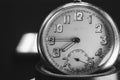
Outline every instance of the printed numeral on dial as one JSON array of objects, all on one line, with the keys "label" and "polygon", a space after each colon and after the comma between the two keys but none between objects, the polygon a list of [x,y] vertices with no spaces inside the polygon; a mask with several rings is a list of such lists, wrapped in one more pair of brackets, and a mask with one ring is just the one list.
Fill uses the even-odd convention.
[{"label": "printed numeral on dial", "polygon": [[60,57],[61,49],[59,48],[54,48],[53,51],[53,55],[51,55],[55,58],[56,58]]},{"label": "printed numeral on dial", "polygon": [[65,17],[64,15],[64,24],[70,24],[70,15],[66,15]]},{"label": "printed numeral on dial", "polygon": [[92,15],[89,15],[88,19],[87,17],[89,24],[92,24]]},{"label": "printed numeral on dial", "polygon": [[55,28],[55,31],[53,32],[58,33],[62,33],[63,31],[63,25],[61,24],[57,24]]},{"label": "printed numeral on dial", "polygon": [[102,40],[100,43],[103,45],[107,44],[106,36],[102,36],[100,37]]},{"label": "printed numeral on dial", "polygon": [[55,43],[55,37],[53,36],[49,36],[47,39],[47,40],[49,44],[50,45],[54,45]]},{"label": "printed numeral on dial", "polygon": [[95,26],[96,30],[95,32],[98,33],[102,33],[102,25],[100,24],[98,24]]},{"label": "printed numeral on dial", "polygon": [[83,13],[79,11],[78,10],[75,14],[75,20],[78,21],[82,21],[83,19]]},{"label": "printed numeral on dial", "polygon": [[95,56],[100,56],[98,57],[102,58],[104,57],[103,53],[102,48],[99,48],[97,52],[96,51]]}]

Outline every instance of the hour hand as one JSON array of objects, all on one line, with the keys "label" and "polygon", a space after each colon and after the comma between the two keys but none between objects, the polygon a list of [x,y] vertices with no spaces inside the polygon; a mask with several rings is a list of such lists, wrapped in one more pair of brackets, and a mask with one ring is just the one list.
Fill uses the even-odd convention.
[{"label": "hour hand", "polygon": [[72,39],[70,38],[59,38],[52,36],[50,36],[46,38],[46,41],[48,41],[50,45],[54,45],[56,41],[57,42],[72,42]]}]

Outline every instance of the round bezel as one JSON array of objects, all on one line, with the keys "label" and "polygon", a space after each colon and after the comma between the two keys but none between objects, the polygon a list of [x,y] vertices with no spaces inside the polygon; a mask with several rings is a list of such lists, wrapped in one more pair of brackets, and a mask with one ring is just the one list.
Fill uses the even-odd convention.
[{"label": "round bezel", "polygon": [[37,44],[38,52],[39,52],[41,57],[44,62],[45,60],[45,64],[49,64],[48,65],[55,68],[49,61],[44,53],[46,53],[48,52],[44,49],[45,45],[43,44],[43,40],[45,33],[44,31],[48,28],[47,27],[48,23],[52,20],[53,17],[54,19],[54,16],[61,12],[63,12],[61,11],[69,7],[77,6],[81,6],[89,8],[93,10],[99,14],[103,16],[102,17],[111,25],[113,32],[114,36],[114,40],[113,51],[112,49],[111,53],[109,53],[107,57],[110,57],[108,58],[104,57],[102,61],[101,61],[99,65],[98,65],[101,70],[107,69],[112,66],[115,62],[119,54],[118,51],[119,53],[119,33],[117,28],[114,22],[110,16],[105,12],[101,9],[88,3],[84,2],[72,2],[74,3],[69,3],[62,6],[56,9],[49,14],[43,23],[38,34]]}]

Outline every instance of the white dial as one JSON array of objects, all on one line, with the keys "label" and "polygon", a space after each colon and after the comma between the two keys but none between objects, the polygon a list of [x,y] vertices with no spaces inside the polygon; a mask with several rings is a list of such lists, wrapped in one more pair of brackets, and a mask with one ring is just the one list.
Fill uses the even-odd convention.
[{"label": "white dial", "polygon": [[41,47],[42,55],[53,67],[54,67],[60,71],[67,74],[87,74],[92,73],[98,70],[98,68],[102,65],[107,61],[114,50],[115,43],[116,43],[115,33],[113,29],[113,27],[105,17],[95,9],[91,7],[85,6],[78,4],[70,6],[69,6],[60,9],[53,14],[52,17],[48,17],[49,19],[50,20],[46,20],[46,22],[40,32],[39,40],[38,42],[42,48]]}]

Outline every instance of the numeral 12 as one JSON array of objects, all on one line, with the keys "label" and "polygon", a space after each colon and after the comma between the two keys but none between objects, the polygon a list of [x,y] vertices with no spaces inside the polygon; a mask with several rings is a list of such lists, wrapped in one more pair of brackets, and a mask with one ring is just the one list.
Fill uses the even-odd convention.
[{"label": "numeral 12", "polygon": [[83,13],[79,11],[78,10],[75,14],[75,20],[78,21],[82,21],[83,19]]}]

